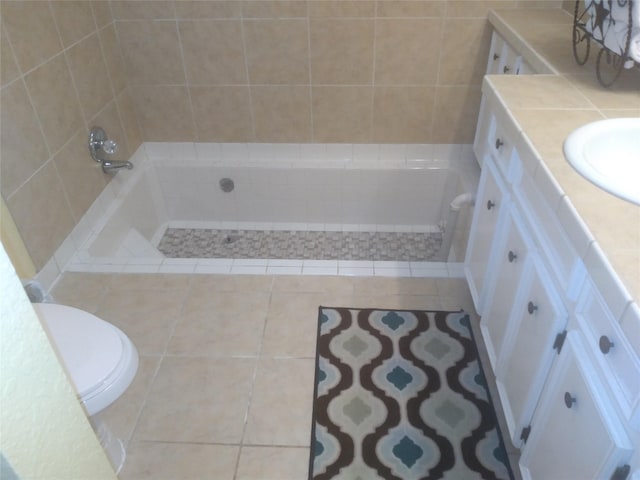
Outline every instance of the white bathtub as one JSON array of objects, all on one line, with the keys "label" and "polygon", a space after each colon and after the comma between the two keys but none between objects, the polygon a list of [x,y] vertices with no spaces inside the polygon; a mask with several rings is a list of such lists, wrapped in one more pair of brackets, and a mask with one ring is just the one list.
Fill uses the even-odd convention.
[{"label": "white bathtub", "polygon": [[[184,228],[429,232],[442,230],[451,200],[461,193],[474,191],[478,176],[477,164],[468,145],[330,145],[145,143],[133,157],[134,170],[119,172],[54,257],[60,270],[106,272],[268,273],[392,275],[419,276],[459,272],[460,268],[452,263],[357,262],[280,260],[184,259],[165,258],[155,247],[167,227]],[[449,259],[454,262],[463,254],[469,223],[463,214]],[[225,194],[219,186],[224,177],[234,181],[234,190]]]}]

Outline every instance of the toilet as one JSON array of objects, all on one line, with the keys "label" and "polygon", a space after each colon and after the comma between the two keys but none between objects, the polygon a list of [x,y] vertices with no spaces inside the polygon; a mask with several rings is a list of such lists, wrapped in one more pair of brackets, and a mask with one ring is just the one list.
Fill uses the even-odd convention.
[{"label": "toilet", "polygon": [[125,450],[122,441],[113,435],[99,414],[119,398],[126,390],[134,379],[138,366],[138,355],[135,346],[123,332],[113,325],[89,313],[73,307],[49,303],[32,303],[33,307],[44,326],[48,331],[50,338],[69,377],[100,441],[111,461],[117,474],[125,461]]}]

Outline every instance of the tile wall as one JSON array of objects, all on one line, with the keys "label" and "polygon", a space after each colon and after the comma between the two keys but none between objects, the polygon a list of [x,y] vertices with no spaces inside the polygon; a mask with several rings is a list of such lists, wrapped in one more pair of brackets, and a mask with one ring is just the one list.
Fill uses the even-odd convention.
[{"label": "tile wall", "polygon": [[486,19],[489,8],[560,7],[560,0],[515,1],[453,0],[264,1],[112,1],[113,13],[144,141],[339,143],[472,143],[480,99],[480,88],[490,41],[490,27]]},{"label": "tile wall", "polygon": [[110,180],[91,159],[86,145],[90,126],[101,125],[119,145],[118,157],[125,160],[140,146],[141,140],[109,2],[101,1],[2,1],[0,5],[1,21],[0,42],[1,73],[0,82],[1,137],[0,189],[37,269],[41,269]]}]

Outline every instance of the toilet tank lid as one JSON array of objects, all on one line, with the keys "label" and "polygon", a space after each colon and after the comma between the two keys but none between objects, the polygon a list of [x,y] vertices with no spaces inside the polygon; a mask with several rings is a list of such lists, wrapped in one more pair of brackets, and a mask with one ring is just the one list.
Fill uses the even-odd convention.
[{"label": "toilet tank lid", "polygon": [[121,360],[124,347],[120,332],[116,327],[89,313],[70,306],[45,303],[35,304],[33,307],[46,328],[62,362],[76,389],[77,394],[82,397],[89,393],[104,382],[116,368]]}]

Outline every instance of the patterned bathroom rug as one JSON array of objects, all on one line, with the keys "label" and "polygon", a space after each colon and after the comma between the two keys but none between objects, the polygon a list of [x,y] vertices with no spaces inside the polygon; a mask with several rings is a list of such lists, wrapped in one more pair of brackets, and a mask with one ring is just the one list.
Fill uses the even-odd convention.
[{"label": "patterned bathroom rug", "polygon": [[468,315],[463,312],[423,311],[400,311],[320,307],[309,480],[337,479],[352,480],[395,479],[402,480],[425,479],[514,479],[470,328]]}]

